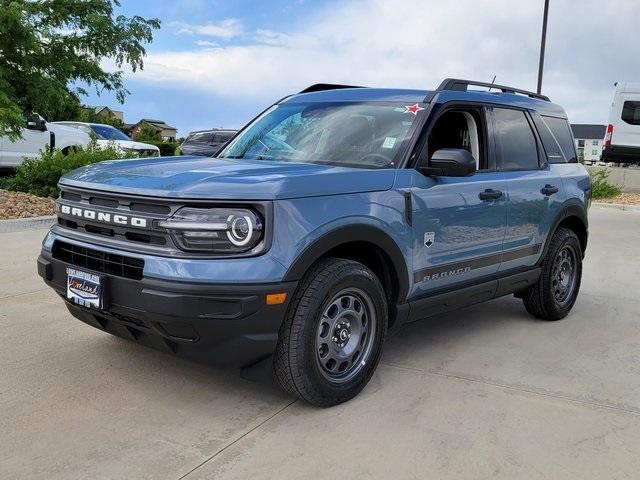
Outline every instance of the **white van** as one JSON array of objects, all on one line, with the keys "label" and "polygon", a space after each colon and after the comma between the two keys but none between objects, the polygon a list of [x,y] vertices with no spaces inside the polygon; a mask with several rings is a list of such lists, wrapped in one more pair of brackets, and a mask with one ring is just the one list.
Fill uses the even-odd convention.
[{"label": "white van", "polygon": [[602,161],[606,162],[627,163],[640,163],[640,83],[617,83],[611,109],[609,123],[606,132]]},{"label": "white van", "polygon": [[73,128],[46,122],[41,116],[35,114],[29,117],[19,139],[15,140],[0,136],[0,168],[11,168],[19,166],[25,158],[34,158],[39,156],[41,151],[53,146],[65,152],[74,147],[80,146],[84,147],[88,146],[91,140],[90,136],[86,133]]}]

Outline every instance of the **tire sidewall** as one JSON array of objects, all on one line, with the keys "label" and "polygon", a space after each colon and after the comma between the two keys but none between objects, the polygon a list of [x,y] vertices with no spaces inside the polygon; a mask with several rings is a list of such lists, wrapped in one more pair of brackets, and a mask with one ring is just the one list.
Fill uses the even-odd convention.
[{"label": "tire sidewall", "polygon": [[[311,298],[308,318],[303,319],[296,316],[296,321],[304,321],[304,325],[299,331],[298,338],[292,338],[293,343],[304,345],[303,355],[299,356],[299,362],[297,367],[303,370],[303,381],[307,384],[306,388],[315,391],[321,397],[342,402],[351,398],[361,391],[368,382],[379,363],[386,334],[388,314],[386,301],[383,290],[377,278],[370,270],[363,266],[355,263],[352,263],[341,269],[326,282],[318,293]],[[365,367],[352,379],[343,383],[333,383],[324,377],[316,360],[316,332],[327,304],[336,294],[348,287],[352,287],[362,290],[370,297],[376,318],[376,325],[372,349]]]},{"label": "tire sidewall", "polygon": [[[558,238],[553,240],[551,247],[548,252],[543,273],[543,288],[545,300],[552,314],[558,318],[562,318],[567,315],[572,308],[576,301],[580,290],[582,273],[582,251],[580,243],[575,234],[569,230],[563,229],[558,232]],[[575,266],[576,272],[575,285],[569,302],[562,305],[557,301],[553,294],[552,284],[553,274],[553,263],[555,258],[559,251],[567,245],[573,249],[575,254]]]}]

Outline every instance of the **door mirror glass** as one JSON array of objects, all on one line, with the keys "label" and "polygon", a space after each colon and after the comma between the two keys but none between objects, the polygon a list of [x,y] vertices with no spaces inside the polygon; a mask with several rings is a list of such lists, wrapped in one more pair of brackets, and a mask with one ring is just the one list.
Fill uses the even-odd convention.
[{"label": "door mirror glass", "polygon": [[47,130],[46,126],[46,122],[39,114],[33,114],[28,117],[26,124],[26,128],[30,130],[46,131]]},{"label": "door mirror glass", "polygon": [[424,167],[418,167],[418,170],[425,175],[438,176],[443,176],[464,177],[474,175],[476,171],[476,160],[470,152],[465,149],[459,148],[441,148],[434,152],[429,161],[429,165]]}]

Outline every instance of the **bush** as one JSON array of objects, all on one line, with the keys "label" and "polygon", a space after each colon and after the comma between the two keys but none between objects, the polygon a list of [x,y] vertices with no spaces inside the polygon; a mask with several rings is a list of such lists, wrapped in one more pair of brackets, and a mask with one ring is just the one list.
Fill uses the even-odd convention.
[{"label": "bush", "polygon": [[610,171],[606,169],[590,169],[589,172],[591,177],[592,187],[592,199],[603,199],[617,196],[621,193],[621,189],[616,185],[610,183],[606,180],[610,174]]},{"label": "bush", "polygon": [[162,142],[155,145],[159,146],[158,147],[160,151],[160,155],[163,157],[168,156],[172,156],[176,155],[176,151],[178,147],[178,144],[174,142]]},{"label": "bush", "polygon": [[101,149],[94,144],[89,145],[86,149],[78,148],[65,155],[61,150],[47,151],[42,152],[39,158],[33,159],[26,159],[21,165],[17,167],[15,175],[5,179],[2,186],[8,190],[25,192],[39,196],[57,198],[60,194],[57,184],[61,176],[70,171],[80,167],[107,160],[133,158],[134,154],[125,154],[112,147]]}]

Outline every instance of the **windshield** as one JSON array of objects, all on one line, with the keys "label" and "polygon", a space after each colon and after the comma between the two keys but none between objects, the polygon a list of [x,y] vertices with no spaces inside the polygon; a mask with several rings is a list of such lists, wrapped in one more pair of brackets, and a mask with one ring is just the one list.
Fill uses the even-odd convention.
[{"label": "windshield", "polygon": [[416,118],[416,109],[404,105],[378,102],[373,103],[287,103],[275,106],[262,115],[232,141],[217,157],[224,158],[235,158],[333,164],[353,167],[372,168],[389,168],[394,166],[394,158]]},{"label": "windshield", "polygon": [[130,137],[129,137],[119,130],[113,127],[106,125],[98,125],[92,124],[91,128],[98,138],[102,140],[122,140],[131,141]]}]

